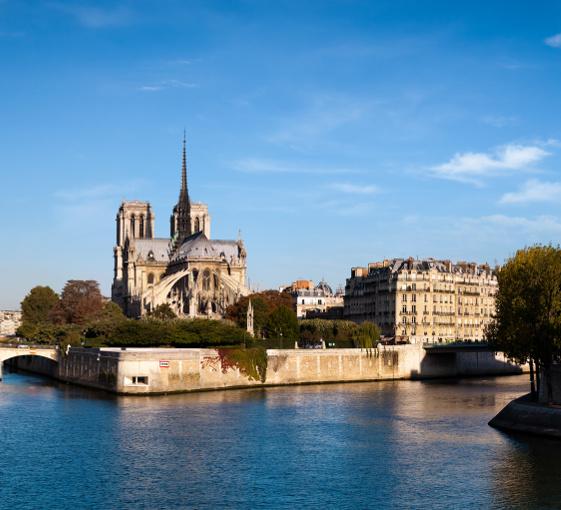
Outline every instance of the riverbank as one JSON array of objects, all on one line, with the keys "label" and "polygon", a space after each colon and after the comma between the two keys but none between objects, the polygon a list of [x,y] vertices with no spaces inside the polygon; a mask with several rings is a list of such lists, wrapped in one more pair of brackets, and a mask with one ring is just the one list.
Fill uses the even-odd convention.
[{"label": "riverbank", "polygon": [[529,394],[516,399],[511,402],[490,421],[489,425],[503,431],[529,434],[557,438],[561,438],[561,407],[552,407],[546,404],[532,401]]},{"label": "riverbank", "polygon": [[11,359],[12,364],[17,368],[50,376],[62,381],[125,395],[148,395],[252,387],[408,379],[420,379],[521,374],[524,368],[507,361],[502,354],[485,351],[462,350],[441,352],[425,350],[421,344],[386,346],[368,351],[358,349],[294,350],[269,349],[258,360],[242,359],[224,349],[106,348],[94,349],[72,348],[67,355],[61,355],[57,363],[47,359],[30,356]]}]

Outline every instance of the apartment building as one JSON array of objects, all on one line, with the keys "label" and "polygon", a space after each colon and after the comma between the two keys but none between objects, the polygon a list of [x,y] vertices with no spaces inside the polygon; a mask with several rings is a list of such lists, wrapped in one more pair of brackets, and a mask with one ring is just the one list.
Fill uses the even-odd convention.
[{"label": "apartment building", "polygon": [[495,272],[486,264],[459,262],[454,264],[449,260],[421,259],[387,259],[381,262],[370,263],[367,267],[356,267],[351,269],[351,276],[346,282],[344,301],[344,317],[355,322],[371,321],[378,324],[384,337],[394,337],[397,341],[420,342],[446,342],[460,340],[483,340],[485,327],[491,321],[495,306],[495,297],[498,286]]}]

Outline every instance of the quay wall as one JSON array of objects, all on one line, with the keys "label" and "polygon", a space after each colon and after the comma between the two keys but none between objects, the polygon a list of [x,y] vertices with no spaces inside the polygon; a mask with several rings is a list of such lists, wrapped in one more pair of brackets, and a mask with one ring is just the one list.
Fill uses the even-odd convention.
[{"label": "quay wall", "polygon": [[225,363],[218,350],[210,349],[130,348],[125,349],[111,348],[92,349],[72,348],[67,355],[61,355],[53,373],[53,362],[36,358],[14,362],[24,369],[50,375],[62,381],[87,386],[121,394],[153,394],[261,386],[339,382],[495,375],[521,373],[524,369],[507,361],[501,353],[473,352],[431,353],[418,344],[410,345],[387,346],[369,351],[357,349],[295,350],[267,350],[267,368],[264,381],[253,379],[231,364]]}]

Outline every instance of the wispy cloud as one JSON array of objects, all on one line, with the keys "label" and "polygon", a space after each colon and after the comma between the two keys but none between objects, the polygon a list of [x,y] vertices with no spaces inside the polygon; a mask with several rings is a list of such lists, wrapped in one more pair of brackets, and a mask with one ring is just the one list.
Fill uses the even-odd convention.
[{"label": "wispy cloud", "polygon": [[477,184],[480,183],[481,178],[499,174],[512,170],[525,170],[551,154],[539,145],[508,144],[500,147],[489,153],[479,153],[475,152],[457,153],[446,163],[432,167],[432,174],[438,177]]},{"label": "wispy cloud", "polygon": [[175,88],[196,88],[199,86],[195,83],[182,81],[180,80],[166,80],[153,84],[140,86],[139,90],[147,92],[154,92],[161,91],[166,89]]},{"label": "wispy cloud", "polygon": [[233,166],[235,170],[247,173],[269,174],[274,173],[286,173],[309,174],[327,175],[334,174],[352,174],[361,173],[361,171],[355,169],[343,168],[318,167],[302,162],[287,162],[268,159],[256,158],[245,158],[234,162]]},{"label": "wispy cloud", "polygon": [[366,195],[370,195],[379,193],[380,189],[376,186],[372,185],[362,185],[350,183],[338,182],[336,183],[331,183],[328,187],[336,191],[347,194]]},{"label": "wispy cloud", "polygon": [[268,142],[281,145],[286,145],[294,149],[308,148],[324,141],[327,136],[338,128],[355,122],[362,118],[371,107],[372,102],[352,99],[326,94],[321,94],[312,98],[307,108],[281,121],[281,126],[265,138]]},{"label": "wispy cloud", "polygon": [[549,202],[561,200],[561,182],[544,182],[536,180],[529,180],[521,187],[519,191],[506,193],[501,197],[500,202],[502,204],[519,204],[537,202]]},{"label": "wispy cloud", "polygon": [[133,20],[133,12],[126,6],[120,5],[110,8],[103,8],[95,5],[78,2],[69,3],[54,2],[48,5],[55,9],[74,18],[80,24],[85,27],[94,29],[109,28],[127,25]]},{"label": "wispy cloud", "polygon": [[482,117],[482,122],[486,124],[490,125],[494,127],[500,128],[516,124],[518,123],[518,118],[515,116],[491,115],[487,115]]},{"label": "wispy cloud", "polygon": [[542,233],[557,234],[561,233],[561,224],[558,219],[551,216],[538,216],[534,218],[516,217],[497,214],[482,217],[477,221],[481,223],[498,226],[505,228],[520,230],[531,233]]},{"label": "wispy cloud", "polygon": [[561,48],[561,33],[559,33],[545,39],[544,42],[547,45],[554,48]]}]

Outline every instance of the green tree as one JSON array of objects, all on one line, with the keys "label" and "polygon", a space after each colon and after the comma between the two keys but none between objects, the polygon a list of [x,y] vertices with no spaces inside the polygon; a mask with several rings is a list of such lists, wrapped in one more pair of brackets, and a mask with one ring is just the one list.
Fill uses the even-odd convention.
[{"label": "green tree", "polygon": [[114,302],[108,301],[103,306],[100,312],[90,319],[84,328],[84,337],[91,340],[87,341],[89,345],[98,345],[113,337],[117,327],[127,320],[120,307]]},{"label": "green tree", "polygon": [[152,318],[162,320],[170,320],[178,318],[168,303],[164,303],[157,306],[154,310],[150,312],[149,316]]},{"label": "green tree", "polygon": [[363,348],[370,352],[378,342],[380,338],[380,331],[379,327],[375,324],[371,322],[365,321],[358,326],[354,333],[354,340],[357,347]]},{"label": "green tree", "polygon": [[31,290],[23,300],[21,304],[22,316],[22,323],[27,326],[32,325],[46,323],[50,322],[50,315],[53,309],[59,303],[59,297],[49,286],[37,286],[31,289]]},{"label": "green tree", "polygon": [[531,369],[531,393],[535,395],[534,375],[533,367],[536,366],[538,394],[541,386],[541,372],[545,377],[546,389],[548,400],[552,399],[551,365],[560,358],[561,350],[561,251],[558,247],[548,246],[534,246],[520,250],[499,270],[498,277],[499,290],[496,299],[496,313],[493,321],[487,329],[487,340],[495,350],[504,352],[508,357],[522,363],[529,361]]},{"label": "green tree", "polygon": [[281,305],[274,310],[269,316],[266,327],[267,338],[280,338],[285,339],[289,342],[297,341],[299,337],[299,326],[296,314],[291,308]]},{"label": "green tree", "polygon": [[268,290],[261,292],[252,294],[249,296],[243,297],[234,304],[229,307],[226,312],[226,318],[235,322],[241,328],[245,329],[247,324],[247,311],[249,299],[251,300],[254,311],[254,329],[256,338],[261,338],[264,334],[270,314],[280,306],[284,306],[288,308],[292,308],[292,296],[287,293],[283,293],[273,290]]}]

